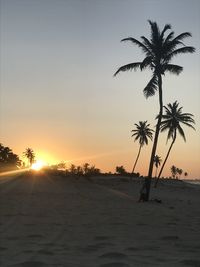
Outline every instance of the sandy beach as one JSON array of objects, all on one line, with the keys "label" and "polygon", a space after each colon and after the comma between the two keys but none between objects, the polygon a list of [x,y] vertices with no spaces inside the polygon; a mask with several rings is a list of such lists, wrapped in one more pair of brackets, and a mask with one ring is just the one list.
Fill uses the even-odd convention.
[{"label": "sandy beach", "polygon": [[53,266],[58,267],[64,266],[71,267],[105,267],[162,266],[200,266],[200,187],[179,181],[162,181],[156,189],[152,188],[151,198],[161,199],[162,203],[151,201],[147,203],[137,203],[141,181],[136,180],[131,182],[126,178],[114,177],[94,177],[89,181],[84,178],[76,179],[72,177],[62,177],[43,174],[34,174],[30,175],[24,174],[12,178],[14,179],[0,178],[0,267],[49,267]]}]

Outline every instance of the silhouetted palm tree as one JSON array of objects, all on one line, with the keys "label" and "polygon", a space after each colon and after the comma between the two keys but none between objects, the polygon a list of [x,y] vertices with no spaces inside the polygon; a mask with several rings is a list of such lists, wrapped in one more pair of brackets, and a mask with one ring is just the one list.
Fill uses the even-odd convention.
[{"label": "silhouetted palm tree", "polygon": [[34,162],[35,158],[35,154],[32,148],[26,148],[25,152],[23,152],[23,155],[28,159],[30,167]]},{"label": "silhouetted palm tree", "polygon": [[160,167],[161,161],[162,163],[161,156],[160,158],[157,154],[154,158],[154,164],[156,168],[155,177],[157,177],[157,172],[159,165]]},{"label": "silhouetted palm tree", "polygon": [[10,170],[15,169],[21,167],[22,163],[22,161],[20,160],[18,155],[13,153],[12,149],[11,149],[8,147],[2,146],[4,145],[0,143],[0,171],[4,170]]},{"label": "silhouetted palm tree", "polygon": [[150,40],[143,36],[141,37],[141,41],[138,41],[137,39],[130,37],[124,39],[121,41],[130,41],[141,48],[145,55],[145,58],[140,62],[130,63],[119,68],[114,75],[115,76],[120,72],[131,70],[135,70],[139,68],[142,70],[149,68],[153,73],[152,77],[146,86],[143,91],[146,98],[154,95],[158,89],[159,95],[159,114],[157,122],[153,145],[151,155],[149,166],[148,175],[145,179],[146,195],[144,200],[148,201],[149,197],[151,182],[153,167],[154,159],[156,152],[162,115],[163,112],[162,76],[167,72],[179,75],[183,69],[181,66],[172,64],[170,63],[175,56],[180,54],[189,53],[193,53],[195,50],[195,48],[190,46],[185,46],[182,41],[187,37],[191,37],[191,34],[188,32],[184,32],[174,38],[174,32],[172,31],[167,35],[165,36],[167,30],[171,30],[171,25],[166,24],[161,32],[156,22],[148,21],[151,28],[151,36]]},{"label": "silhouetted palm tree", "polygon": [[116,166],[116,173],[120,174],[121,175],[125,175],[127,173],[124,167],[125,166]]},{"label": "silhouetted palm tree", "polygon": [[90,164],[88,163],[84,163],[83,167],[83,171],[85,175],[89,172],[89,168]]},{"label": "silhouetted palm tree", "polygon": [[179,179],[180,179],[183,172],[183,170],[179,168],[177,168],[177,172],[179,175]]},{"label": "silhouetted palm tree", "polygon": [[182,107],[179,107],[179,103],[176,101],[172,104],[168,104],[166,108],[166,106],[164,106],[165,111],[165,115],[162,116],[163,120],[161,123],[161,132],[166,131],[168,131],[167,140],[167,141],[171,138],[172,138],[172,142],[170,146],[165,159],[161,168],[155,185],[157,184],[158,180],[161,175],[166,162],[169,156],[171,150],[176,140],[177,135],[177,131],[186,142],[185,134],[181,126],[181,124],[183,124],[193,129],[195,129],[192,124],[196,124],[193,118],[192,119],[193,115],[189,113],[182,113]]},{"label": "silhouetted palm tree", "polygon": [[173,165],[171,168],[172,177],[175,179],[177,172],[177,168]]},{"label": "silhouetted palm tree", "polygon": [[150,124],[147,124],[147,121],[139,121],[139,124],[134,124],[136,127],[137,128],[131,131],[132,133],[133,131],[132,137],[135,137],[134,141],[139,141],[139,149],[138,154],[135,161],[132,171],[132,173],[134,173],[136,165],[140,155],[141,149],[145,144],[148,145],[148,137],[151,141],[153,138],[153,130],[149,128]]}]

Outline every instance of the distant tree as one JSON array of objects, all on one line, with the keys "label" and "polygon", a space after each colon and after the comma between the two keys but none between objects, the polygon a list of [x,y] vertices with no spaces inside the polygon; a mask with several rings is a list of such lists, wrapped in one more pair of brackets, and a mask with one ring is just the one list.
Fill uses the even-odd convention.
[{"label": "distant tree", "polygon": [[185,178],[189,175],[187,174],[189,173],[185,172],[184,173]]},{"label": "distant tree", "polygon": [[148,145],[148,139],[152,140],[153,136],[153,130],[149,128],[150,124],[147,124],[147,121],[139,121],[139,124],[134,124],[136,127],[136,129],[134,129],[130,132],[133,132],[132,137],[135,137],[134,141],[139,141],[139,149],[138,154],[135,161],[132,171],[132,173],[134,173],[136,165],[140,155],[141,149],[145,144]]},{"label": "distant tree", "polygon": [[83,175],[83,168],[81,166],[77,166],[76,169],[77,176],[78,175],[80,176]]},{"label": "distant tree", "polygon": [[11,149],[8,147],[3,146],[3,144],[0,144],[0,167],[1,171],[12,170],[18,168],[22,166],[22,162],[17,154],[13,153],[12,149]]},{"label": "distant tree", "polygon": [[61,161],[61,162],[57,164],[57,169],[64,170],[66,169],[66,163],[63,161]]},{"label": "distant tree", "polygon": [[[151,38],[147,39],[146,37],[142,36],[140,41],[134,38],[130,37],[124,39],[121,41],[129,41],[140,48],[145,55],[145,57],[142,61],[138,62],[130,63],[120,67],[115,73],[114,76],[121,72],[140,69],[141,70],[150,69],[152,72],[152,77],[146,86],[143,91],[146,98],[155,95],[156,91],[160,92],[159,93],[159,116],[157,117],[157,121],[155,133],[149,166],[148,175],[145,179],[144,184],[142,188],[145,188],[145,192],[144,201],[149,201],[149,196],[151,184],[151,180],[153,171],[154,159],[156,152],[160,129],[162,116],[163,112],[163,96],[162,81],[162,77],[166,72],[178,75],[182,72],[183,68],[179,65],[171,64],[172,59],[176,56],[182,54],[195,52],[195,48],[190,46],[185,46],[182,40],[192,35],[188,32],[182,33],[175,37],[173,31],[171,31],[171,25],[166,24],[161,32],[156,22],[148,21],[151,28]],[[165,33],[170,30],[169,34]]]},{"label": "distant tree", "polygon": [[30,166],[34,163],[35,159],[35,154],[32,148],[26,148],[26,149],[23,153],[23,155],[27,158],[29,162],[29,166]]},{"label": "distant tree", "polygon": [[171,168],[172,178],[173,176],[174,180],[177,174],[177,167],[174,166],[174,164]]},{"label": "distant tree", "polygon": [[100,169],[96,168],[94,164],[93,166],[90,167],[88,173],[91,175],[96,175],[100,174]]},{"label": "distant tree", "polygon": [[177,168],[177,173],[179,176],[180,179],[183,172],[183,170],[179,168]]},{"label": "distant tree", "polygon": [[161,161],[162,163],[161,156],[160,158],[157,154],[154,159],[154,163],[156,168],[155,177],[157,177],[157,172],[159,165],[160,167]]},{"label": "distant tree", "polygon": [[176,140],[177,136],[177,131],[184,140],[186,143],[186,138],[183,130],[181,126],[181,124],[185,125],[193,129],[195,129],[192,124],[196,124],[193,118],[192,119],[193,115],[189,113],[182,113],[182,107],[179,107],[179,104],[176,100],[173,104],[169,104],[165,107],[164,105],[165,113],[162,117],[163,119],[161,123],[161,132],[168,131],[167,140],[172,139],[172,142],[169,148],[166,156],[161,168],[157,179],[155,185],[156,186],[161,175],[166,162],[168,158],[172,148]]},{"label": "distant tree", "polygon": [[85,176],[89,171],[89,163],[85,163],[83,166],[83,172]]},{"label": "distant tree", "polygon": [[71,164],[69,169],[70,173],[70,174],[75,175],[76,173],[76,166],[73,164]]},{"label": "distant tree", "polygon": [[127,173],[124,167],[122,166],[116,166],[116,173],[120,174],[121,175],[125,175]]}]

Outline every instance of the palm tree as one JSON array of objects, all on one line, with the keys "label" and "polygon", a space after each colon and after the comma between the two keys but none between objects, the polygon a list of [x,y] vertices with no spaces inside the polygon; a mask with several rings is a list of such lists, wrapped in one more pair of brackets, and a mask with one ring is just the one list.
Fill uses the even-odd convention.
[{"label": "palm tree", "polygon": [[76,166],[73,164],[71,164],[69,170],[72,175],[76,174]]},{"label": "palm tree", "polygon": [[85,175],[88,174],[89,170],[89,165],[91,164],[87,163],[84,163],[83,168],[83,172]]},{"label": "palm tree", "polygon": [[177,167],[175,167],[174,164],[171,168],[172,177],[175,179],[177,172]]},{"label": "palm tree", "polygon": [[179,168],[177,168],[177,172],[179,175],[179,179],[180,179],[183,172],[183,170]]},{"label": "palm tree", "polygon": [[116,173],[120,174],[121,175],[125,175],[127,173],[124,167],[125,166],[116,166]]},{"label": "palm tree", "polygon": [[156,168],[155,177],[157,177],[157,171],[159,166],[160,166],[162,159],[161,161],[161,156],[160,158],[157,154],[154,158],[154,163]]},{"label": "palm tree", "polygon": [[172,138],[172,142],[170,146],[162,166],[159,173],[155,186],[156,186],[161,175],[166,162],[169,156],[171,150],[176,140],[177,135],[177,131],[186,142],[185,134],[181,126],[181,124],[183,124],[193,129],[195,129],[192,124],[196,124],[193,118],[192,119],[193,115],[189,113],[182,113],[182,107],[179,107],[179,104],[176,100],[173,104],[169,104],[166,106],[164,106],[165,111],[165,115],[162,116],[163,120],[161,123],[161,132],[168,130],[167,141]]},{"label": "palm tree", "polygon": [[26,148],[25,152],[23,152],[23,155],[28,159],[30,167],[34,162],[35,158],[35,154],[32,148]]},{"label": "palm tree", "polygon": [[183,67],[176,65],[170,63],[175,56],[180,54],[189,53],[193,53],[195,50],[195,48],[190,46],[185,46],[182,41],[187,37],[191,37],[191,33],[187,32],[182,33],[175,37],[173,31],[166,35],[166,31],[171,30],[171,25],[166,24],[161,32],[156,22],[149,21],[151,29],[151,36],[150,40],[143,36],[141,37],[141,41],[138,41],[137,39],[130,37],[121,40],[124,41],[129,41],[141,48],[145,55],[144,61],[138,62],[130,63],[120,67],[115,73],[114,76],[115,76],[120,72],[131,70],[135,70],[139,68],[142,70],[149,68],[152,72],[152,77],[146,86],[143,91],[146,98],[155,95],[155,93],[158,89],[159,95],[159,115],[157,119],[157,123],[151,155],[149,166],[148,175],[145,179],[145,189],[146,187],[145,201],[148,201],[149,197],[153,167],[156,151],[158,140],[160,127],[163,111],[163,103],[162,80],[162,76],[167,72],[172,73],[178,75],[183,71]]},{"label": "palm tree", "polygon": [[133,131],[132,137],[135,137],[134,141],[137,141],[138,139],[140,146],[139,144],[139,149],[138,154],[135,161],[132,171],[132,173],[134,173],[136,165],[140,155],[141,149],[145,144],[148,145],[148,137],[151,141],[153,138],[153,130],[149,128],[150,124],[147,124],[147,121],[139,121],[139,124],[134,124],[136,127],[137,128],[131,131],[132,133]]}]

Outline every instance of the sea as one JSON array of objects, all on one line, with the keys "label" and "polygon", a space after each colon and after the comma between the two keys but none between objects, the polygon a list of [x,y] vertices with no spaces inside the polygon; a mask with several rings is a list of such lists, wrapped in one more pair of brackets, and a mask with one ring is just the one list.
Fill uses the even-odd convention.
[{"label": "sea", "polygon": [[183,181],[190,184],[195,185],[200,185],[200,180],[198,179],[190,180],[186,180],[184,179]]}]

